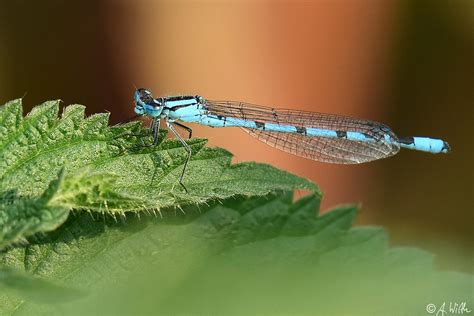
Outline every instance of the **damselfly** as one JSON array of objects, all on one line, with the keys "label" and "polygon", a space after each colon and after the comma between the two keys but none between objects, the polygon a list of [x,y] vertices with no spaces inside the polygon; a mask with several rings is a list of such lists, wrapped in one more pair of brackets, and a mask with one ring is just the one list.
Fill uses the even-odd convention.
[{"label": "damselfly", "polygon": [[178,182],[186,189],[182,182],[186,168],[191,157],[191,148],[176,130],[175,126],[183,128],[192,136],[192,129],[178,122],[196,123],[212,127],[240,127],[253,136],[266,143],[281,150],[303,157],[324,162],[342,164],[356,164],[393,156],[402,148],[406,148],[433,153],[447,153],[450,149],[448,143],[442,140],[425,137],[399,137],[387,126],[377,122],[352,118],[338,115],[285,109],[278,109],[241,102],[233,101],[217,101],[207,100],[200,96],[177,96],[154,98],[149,90],[139,89],[134,93],[135,109],[136,114],[150,117],[152,121],[149,130],[154,138],[153,144],[157,144],[161,117],[165,121],[166,125],[181,143],[187,152],[187,158]]}]

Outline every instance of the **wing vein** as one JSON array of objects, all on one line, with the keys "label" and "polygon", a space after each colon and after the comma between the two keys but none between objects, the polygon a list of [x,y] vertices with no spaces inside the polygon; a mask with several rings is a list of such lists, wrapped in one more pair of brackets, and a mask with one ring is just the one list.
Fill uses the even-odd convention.
[{"label": "wing vein", "polygon": [[234,101],[214,101],[206,100],[205,105],[208,113],[220,117],[231,117],[268,124],[268,123],[301,128],[313,128],[339,132],[356,132],[367,136],[367,140],[351,139],[346,136],[336,137],[310,136],[295,132],[294,133],[263,130],[263,128],[242,128],[247,132],[261,141],[281,150],[310,159],[333,163],[344,163],[348,164],[365,162],[391,156],[397,153],[400,148],[397,136],[385,125],[377,122],[352,118],[335,114],[331,114],[285,109],[274,109],[269,107]]}]

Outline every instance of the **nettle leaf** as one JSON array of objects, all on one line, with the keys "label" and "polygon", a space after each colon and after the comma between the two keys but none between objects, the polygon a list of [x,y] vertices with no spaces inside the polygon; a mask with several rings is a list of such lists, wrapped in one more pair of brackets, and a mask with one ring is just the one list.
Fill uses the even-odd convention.
[{"label": "nettle leaf", "polygon": [[[48,101],[35,108],[23,119],[21,99],[9,102],[0,108],[0,178],[0,191],[17,190],[19,195],[28,195],[41,194],[50,182],[55,179],[60,169],[64,168],[67,175],[87,167],[92,172],[117,175],[115,187],[118,191],[132,194],[142,199],[146,206],[158,208],[180,204],[201,202],[213,198],[224,198],[237,194],[257,195],[264,194],[276,189],[292,189],[299,188],[317,190],[315,185],[305,180],[266,165],[247,163],[230,166],[232,155],[225,150],[213,148],[203,148],[207,140],[199,139],[190,139],[189,144],[193,150],[193,156],[184,182],[189,190],[189,194],[176,184],[187,154],[178,140],[163,140],[167,132],[163,131],[160,136],[161,142],[156,146],[143,146],[145,133],[138,122],[112,127],[108,127],[108,114],[103,113],[84,118],[84,106],[72,105],[65,108],[62,115],[58,119],[59,101]],[[110,206],[109,212],[130,210]],[[137,205],[136,210],[145,208]]]},{"label": "nettle leaf", "polygon": [[49,186],[42,195],[36,198],[27,198],[20,196],[14,191],[10,191],[4,192],[0,199],[0,249],[12,243],[17,242],[26,241],[26,237],[30,236],[38,232],[49,231],[53,230],[63,223],[67,218],[69,214],[69,208],[65,205],[54,205],[51,201],[57,192],[63,177],[63,173],[61,171],[59,179],[52,181]]},{"label": "nettle leaf", "polygon": [[[60,101],[48,101],[34,108],[26,117],[22,117],[22,99],[17,99],[0,107],[0,248],[22,240],[34,233],[50,231],[63,223],[71,209],[80,209],[121,216],[126,212],[157,212],[166,207],[180,208],[184,205],[201,203],[214,199],[223,199],[236,195],[264,195],[274,190],[309,189],[319,194],[317,187],[308,181],[267,165],[251,163],[231,165],[232,154],[222,149],[204,147],[206,139],[192,139],[188,142],[194,152],[186,174],[185,181],[189,194],[177,183],[187,154],[178,140],[165,140],[166,130],[161,131],[158,146],[149,146],[150,140],[140,122],[108,127],[108,114],[97,114],[84,118],[84,106],[72,105],[64,108],[62,115],[58,118]],[[65,176],[57,177],[62,169]]]},{"label": "nettle leaf", "polygon": [[[118,222],[109,217],[95,217],[82,212],[74,213],[63,226],[53,232],[30,239],[28,246],[13,248],[1,255],[0,260],[6,266],[27,272],[48,282],[84,293],[74,301],[57,304],[40,304],[8,289],[0,294],[0,313],[14,315],[45,314],[172,314],[348,314],[352,315],[381,314],[394,311],[398,314],[418,314],[429,302],[438,303],[449,296],[472,304],[469,290],[473,280],[472,276],[433,270],[433,256],[419,250],[408,248],[388,248],[385,232],[379,228],[350,228],[355,214],[355,206],[342,206],[317,217],[314,207],[319,205],[320,197],[313,194],[293,203],[291,193],[278,192],[262,197],[237,197],[199,207],[190,205],[184,208],[184,213],[163,212],[164,217],[128,215]],[[310,220],[302,224],[304,217]]]},{"label": "nettle leaf", "polygon": [[52,181],[40,197],[30,197],[18,195],[16,191],[6,191],[0,198],[0,249],[13,243],[26,242],[25,238],[38,233],[52,231],[65,222],[71,209],[84,209],[89,211],[89,207],[107,210],[107,205],[124,207],[136,205],[140,201],[122,194],[118,194],[110,188],[116,177],[105,174],[95,174],[85,169],[84,172],[72,174],[65,178],[62,168],[57,179]]}]

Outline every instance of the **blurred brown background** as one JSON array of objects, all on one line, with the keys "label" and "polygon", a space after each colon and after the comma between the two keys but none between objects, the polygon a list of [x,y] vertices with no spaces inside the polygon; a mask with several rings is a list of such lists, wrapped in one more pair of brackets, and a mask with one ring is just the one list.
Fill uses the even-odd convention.
[{"label": "blurred brown background", "polygon": [[454,151],[449,155],[433,155],[405,150],[393,158],[357,166],[328,165],[299,158],[269,147],[237,129],[216,129],[192,126],[196,136],[209,138],[210,145],[223,147],[234,153],[236,162],[253,160],[271,164],[315,181],[325,193],[323,208],[342,203],[362,202],[359,223],[387,227],[392,244],[419,246],[437,254],[439,266],[472,272],[473,238],[472,229],[473,219],[472,116],[473,95],[474,7],[472,1],[345,0],[295,1],[157,1],[150,0],[66,1],[20,1],[0,2],[0,104],[26,94],[25,102],[28,109],[42,101],[59,98],[67,104],[78,103],[87,105],[89,113],[110,110],[113,124],[133,116],[132,96],[135,86],[149,88],[155,95],[198,94],[210,99],[230,99],[272,106],[343,114],[385,122],[401,135],[433,136],[448,140]]}]

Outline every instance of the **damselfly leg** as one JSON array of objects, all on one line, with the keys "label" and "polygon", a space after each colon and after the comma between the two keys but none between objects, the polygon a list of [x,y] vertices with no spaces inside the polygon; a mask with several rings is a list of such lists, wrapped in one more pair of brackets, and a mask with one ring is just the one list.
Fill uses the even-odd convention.
[{"label": "damselfly leg", "polygon": [[191,139],[192,135],[192,129],[178,122],[174,122],[172,123],[179,127],[185,129],[188,133],[188,139]]},{"label": "damselfly leg", "polygon": [[[177,131],[173,125],[174,124],[178,125],[178,126],[182,127],[185,125],[179,124],[179,125],[174,122],[172,123],[167,120],[165,120],[167,126],[169,130],[173,131],[172,132],[175,136],[181,143],[187,152],[187,157],[183,167],[183,169],[179,179],[179,184],[183,187],[187,194],[189,192],[183,183],[183,181],[184,175],[186,170],[192,154],[192,150],[191,148]],[[190,134],[192,131],[190,128],[188,129],[191,130]]]},{"label": "damselfly leg", "polygon": [[148,133],[153,134],[153,146],[158,144],[159,138],[160,120],[159,116],[158,118],[154,118],[150,125],[149,130],[150,132]]}]

